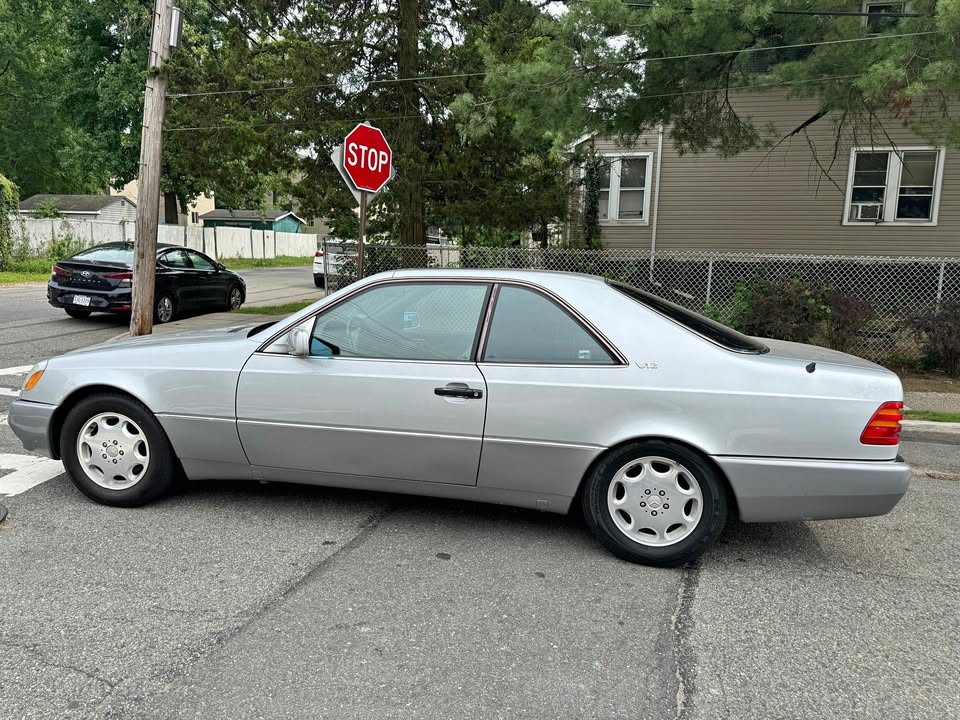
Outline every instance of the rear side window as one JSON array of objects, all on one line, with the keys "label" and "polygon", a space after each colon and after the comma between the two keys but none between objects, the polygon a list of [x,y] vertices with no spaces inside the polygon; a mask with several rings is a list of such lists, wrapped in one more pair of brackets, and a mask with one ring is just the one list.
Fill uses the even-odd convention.
[{"label": "rear side window", "polygon": [[607,281],[611,287],[693,332],[731,351],[749,354],[762,354],[770,351],[766,346],[750,337],[683,307],[631,286],[617,282]]},{"label": "rear side window", "polygon": [[488,334],[483,361],[488,362],[534,364],[594,365],[613,365],[618,363],[585,327],[558,305],[540,293],[524,288],[506,285],[500,288]]},{"label": "rear side window", "polygon": [[100,246],[84,250],[76,254],[70,259],[83,262],[120,264],[127,265],[132,265],[133,261],[133,250],[132,246]]}]

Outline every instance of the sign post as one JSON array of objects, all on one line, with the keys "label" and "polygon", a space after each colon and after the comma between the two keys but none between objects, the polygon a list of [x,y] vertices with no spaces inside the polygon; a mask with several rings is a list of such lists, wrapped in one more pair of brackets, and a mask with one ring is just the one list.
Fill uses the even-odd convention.
[{"label": "sign post", "polygon": [[364,249],[366,230],[366,217],[369,194],[375,194],[383,188],[392,176],[392,151],[381,130],[367,124],[359,124],[346,136],[342,146],[335,149],[331,156],[351,190],[359,202],[359,240],[357,256],[357,265],[358,279],[363,277]]}]

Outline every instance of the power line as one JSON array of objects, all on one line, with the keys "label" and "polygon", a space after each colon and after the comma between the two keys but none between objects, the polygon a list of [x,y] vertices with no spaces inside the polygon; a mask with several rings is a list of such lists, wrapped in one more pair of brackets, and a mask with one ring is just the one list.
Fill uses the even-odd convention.
[{"label": "power line", "polygon": [[[937,34],[942,31],[925,31],[892,35],[883,35],[776,46],[748,48],[682,55],[627,59],[623,61],[598,64],[590,67],[620,66],[633,63],[663,61],[745,53],[761,52],[847,43],[873,41]],[[176,99],[194,97],[285,91],[304,89],[316,89],[338,87],[337,83],[324,83],[305,85],[288,85],[251,89],[241,89],[169,94],[167,98]],[[403,78],[388,78],[368,81],[366,86],[397,83],[407,81],[424,81],[481,76],[486,76],[488,72],[479,72],[418,76]]]},{"label": "power line", "polygon": [[[422,116],[415,115],[402,115],[360,118],[353,120],[320,120],[311,122],[291,121],[285,121],[258,123],[243,126],[233,125],[219,125],[165,128],[166,132],[200,131],[230,129],[234,130],[251,128],[285,126],[306,127],[347,124],[366,121],[381,121],[411,119]],[[856,74],[825,76],[812,78],[718,88],[714,88],[657,94],[645,94],[630,96],[630,100],[652,99],[752,89],[814,83],[858,78],[863,76]]]},{"label": "power line", "polygon": [[597,64],[591,67],[618,66],[634,63],[686,59],[734,54],[764,52],[768,51],[790,49],[883,40],[938,34],[942,32],[934,30],[890,35],[882,35],[794,44],[764,47],[754,47],[735,50],[714,51],[682,55],[652,57],[646,58],[642,57],[615,62]]},{"label": "power line", "polygon": [[[229,21],[238,19],[232,17],[212,0],[206,0],[208,4],[224,18]],[[244,34],[255,46],[260,47],[260,43],[250,35],[249,31],[238,21],[237,23]],[[172,97],[168,95],[167,97]]]},{"label": "power line", "polygon": [[[860,11],[806,10],[771,10],[770,14],[781,15],[847,17],[872,17],[905,18],[931,18],[935,16],[929,14],[902,12],[894,12],[872,13]],[[625,2],[626,7],[649,9],[660,7],[654,3],[647,3]],[[692,12],[695,8],[691,7],[677,8],[687,12]]]}]

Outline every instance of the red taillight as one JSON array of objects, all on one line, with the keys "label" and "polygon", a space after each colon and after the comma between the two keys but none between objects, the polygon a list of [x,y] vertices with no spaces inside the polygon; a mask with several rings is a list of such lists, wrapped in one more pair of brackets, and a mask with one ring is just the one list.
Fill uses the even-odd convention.
[{"label": "red taillight", "polygon": [[860,443],[868,445],[896,445],[900,442],[901,424],[903,417],[903,402],[884,402],[869,420],[860,437]]},{"label": "red taillight", "polygon": [[315,253],[315,257],[317,258],[321,258],[324,256],[324,252],[322,251],[318,251]]},{"label": "red taillight", "polygon": [[106,279],[115,280],[131,280],[133,276],[132,272],[123,272],[121,273],[113,273],[105,274],[102,276]]},{"label": "red taillight", "polygon": [[58,275],[67,275],[68,271],[58,265],[54,265],[51,270],[51,277],[54,277]]}]

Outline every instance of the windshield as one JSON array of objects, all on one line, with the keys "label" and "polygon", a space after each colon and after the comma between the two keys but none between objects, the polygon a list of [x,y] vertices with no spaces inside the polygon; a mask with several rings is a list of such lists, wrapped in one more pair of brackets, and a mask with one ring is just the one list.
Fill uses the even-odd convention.
[{"label": "windshield", "polygon": [[132,266],[133,260],[133,249],[132,245],[103,245],[81,251],[70,258],[69,260],[82,262],[120,264]]},{"label": "windshield", "polygon": [[769,348],[752,338],[690,310],[652,294],[631,286],[613,281],[607,281],[610,286],[649,308],[701,336],[729,350],[740,353],[759,354],[769,352]]}]

